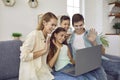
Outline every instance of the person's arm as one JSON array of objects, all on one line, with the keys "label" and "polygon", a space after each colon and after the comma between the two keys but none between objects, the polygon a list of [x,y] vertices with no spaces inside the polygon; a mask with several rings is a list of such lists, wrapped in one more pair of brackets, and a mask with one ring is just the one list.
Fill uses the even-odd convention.
[{"label": "person's arm", "polygon": [[91,28],[89,31],[89,32],[87,37],[90,43],[94,46],[98,45],[96,41],[97,33],[94,28]]},{"label": "person's arm", "polygon": [[50,37],[48,36],[46,41],[44,49],[34,52],[33,58],[35,59],[47,53],[50,46],[49,47],[50,41]]},{"label": "person's arm", "polygon": [[33,52],[32,52],[34,48],[35,42],[35,40],[36,32],[34,31],[29,34],[27,36],[23,44],[20,48],[21,54],[20,52],[20,57],[21,61],[26,61],[24,62],[29,61],[33,60]]},{"label": "person's arm", "polygon": [[96,41],[97,40],[93,41],[90,43],[94,46],[97,46],[98,45]]},{"label": "person's arm", "polygon": [[[37,51],[33,53],[33,59],[35,59],[47,53],[47,49],[45,48],[41,50]],[[45,46],[46,47],[46,46]]]},{"label": "person's arm", "polygon": [[105,49],[103,45],[102,47],[101,51],[102,49],[102,53],[104,56],[105,52]]},{"label": "person's arm", "polygon": [[75,62],[72,57],[71,54],[69,47],[68,49],[68,53],[67,54],[69,58],[71,63],[74,64],[75,64]]},{"label": "person's arm", "polygon": [[[93,46],[100,45],[102,45],[101,41],[100,40],[99,36],[97,36],[97,31],[96,33],[95,29],[91,28],[93,29],[90,29],[88,36],[88,39]],[[105,54],[105,48],[103,46],[101,47],[102,53],[103,54]]]},{"label": "person's arm", "polygon": [[54,55],[48,62],[48,65],[52,68],[55,64],[59,55],[61,47],[60,46],[56,44],[55,40],[52,40],[53,43],[57,48],[56,54],[55,52]]},{"label": "person's arm", "polygon": [[60,49],[57,50],[57,51],[51,59],[51,60],[48,61],[48,65],[52,68],[55,64],[59,55],[60,51]]},{"label": "person's arm", "polygon": [[[32,32],[26,37],[26,40],[24,41],[23,45],[20,47],[20,50],[21,50],[20,58],[23,61],[27,62],[27,61],[30,61],[39,57],[46,53],[48,49],[48,46],[46,45],[44,49],[39,51],[41,51],[33,52],[33,50],[35,46],[35,44],[37,44],[35,41],[37,40],[35,40],[36,39],[36,32],[34,31],[34,32]],[[47,44],[47,43],[46,44]]]}]

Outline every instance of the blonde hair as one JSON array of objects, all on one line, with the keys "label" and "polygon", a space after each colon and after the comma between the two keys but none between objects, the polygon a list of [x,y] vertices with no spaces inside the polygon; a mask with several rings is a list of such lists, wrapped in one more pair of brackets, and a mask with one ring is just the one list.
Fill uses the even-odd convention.
[{"label": "blonde hair", "polygon": [[41,19],[38,25],[37,30],[43,30],[44,28],[43,21],[49,22],[51,18],[53,18],[57,20],[59,19],[53,14],[54,13],[48,12],[44,14]]}]

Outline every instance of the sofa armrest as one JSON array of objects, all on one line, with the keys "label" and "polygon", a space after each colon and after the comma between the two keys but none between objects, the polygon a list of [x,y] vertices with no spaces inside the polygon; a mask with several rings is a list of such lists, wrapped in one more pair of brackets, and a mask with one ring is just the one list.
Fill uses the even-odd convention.
[{"label": "sofa armrest", "polygon": [[112,61],[120,62],[120,57],[112,55],[107,54],[103,55],[108,58]]}]

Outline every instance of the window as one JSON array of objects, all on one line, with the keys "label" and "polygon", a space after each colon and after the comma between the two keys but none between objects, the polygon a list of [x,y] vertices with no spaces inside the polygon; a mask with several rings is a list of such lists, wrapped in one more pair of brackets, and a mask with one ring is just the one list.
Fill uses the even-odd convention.
[{"label": "window", "polygon": [[[67,0],[67,12],[71,19],[72,19],[73,14],[78,13],[80,13],[80,0]],[[70,29],[70,32],[75,29],[72,27],[70,27],[69,31]],[[72,22],[71,23],[72,25]]]},{"label": "window", "polygon": [[75,13],[79,13],[80,11],[80,0],[67,0],[67,12],[70,17],[73,17],[71,16]]}]

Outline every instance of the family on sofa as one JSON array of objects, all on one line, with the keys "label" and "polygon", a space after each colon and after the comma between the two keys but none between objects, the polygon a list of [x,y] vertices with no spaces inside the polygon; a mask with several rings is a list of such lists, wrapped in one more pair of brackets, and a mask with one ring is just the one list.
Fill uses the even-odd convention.
[{"label": "family on sofa", "polygon": [[[67,34],[67,30],[69,29],[70,23],[70,18],[67,16],[62,16],[61,19],[60,23],[61,27],[56,28],[57,22],[57,18],[53,13],[49,12],[45,14],[42,17],[36,30],[32,31],[26,38],[26,39],[20,48],[20,61],[19,72],[19,76],[14,76],[15,78],[16,79],[13,79],[9,77],[5,79],[0,78],[0,80],[19,80],[15,77],[19,77],[19,79],[20,80],[115,80],[120,79],[119,76],[119,71],[116,71],[120,69],[118,65],[120,64],[118,61],[119,61],[119,57],[118,60],[117,60],[110,60],[109,56],[105,56],[102,59],[102,64],[105,65],[105,66],[101,66],[101,67],[92,71],[76,77],[70,76],[62,73],[61,70],[65,69],[66,68],[74,66],[75,62],[74,61],[76,50],[88,47],[96,46],[97,45],[102,44],[95,30],[96,29],[85,30],[84,25],[84,19],[82,15],[80,14],[74,14],[72,18],[72,24],[74,29],[75,29],[73,33],[71,35]],[[113,62],[111,63],[117,66],[112,68],[115,73],[111,74],[109,74],[110,77],[108,77],[108,73],[106,75],[106,71],[104,70],[110,71],[110,69],[107,69],[106,70],[106,63],[108,65],[107,68],[109,68],[110,64],[111,61]],[[101,51],[102,50],[104,56],[104,48],[105,47],[102,47]],[[4,74],[8,75],[10,74],[6,73]],[[68,44],[70,45],[72,46],[68,46]],[[114,68],[115,68],[117,69],[115,70]],[[116,75],[113,74],[117,73],[116,74]],[[51,33],[52,31],[52,35]],[[64,56],[64,60],[63,58]]]}]

